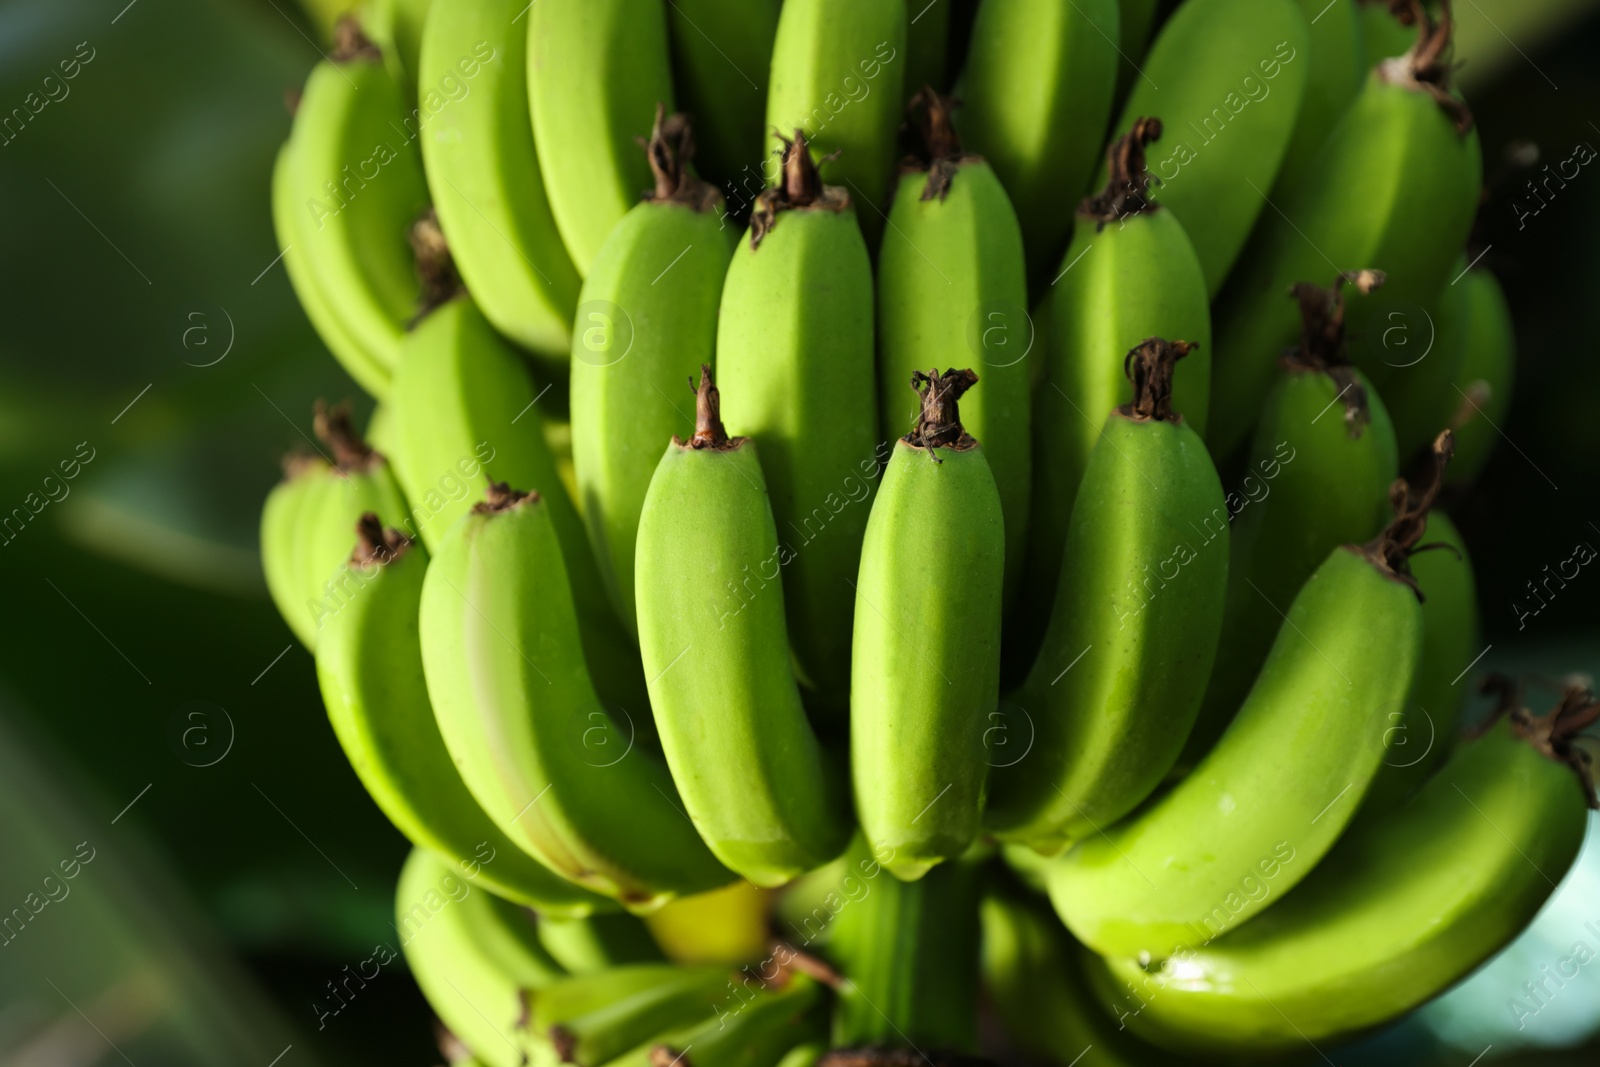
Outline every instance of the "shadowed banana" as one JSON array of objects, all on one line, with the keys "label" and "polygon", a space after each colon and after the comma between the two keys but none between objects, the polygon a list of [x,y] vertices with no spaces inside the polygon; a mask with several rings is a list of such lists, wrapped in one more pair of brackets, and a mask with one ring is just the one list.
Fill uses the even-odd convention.
[{"label": "shadowed banana", "polygon": [[1080,0],[1066,5],[1049,0],[1011,0],[980,5],[958,94],[966,105],[959,118],[962,135],[969,148],[989,161],[1007,190],[1022,223],[1030,272],[1037,277],[1057,260],[1071,224],[1068,207],[1084,194],[1109,116],[1120,58],[1114,44],[1120,37],[1120,15],[1117,0]]},{"label": "shadowed banana", "polygon": [[778,539],[755,446],[749,438],[729,438],[721,421],[719,393],[704,364],[696,399],[696,426],[692,438],[672,437],[651,481],[638,530],[639,632],[657,730],[689,818],[723,864],[758,886],[779,886],[837,856],[848,842],[851,825],[841,766],[820,744],[808,720],[789,663]]},{"label": "shadowed banana", "polygon": [[1414,800],[1380,820],[1349,834],[1294,893],[1248,925],[1188,952],[1143,963],[1121,958],[1090,966],[1100,996],[1136,1033],[1163,1046],[1232,1057],[1259,1056],[1349,1035],[1393,1018],[1441,993],[1503,947],[1530,923],[1578,856],[1588,822],[1585,806],[1595,803],[1574,735],[1600,717],[1600,704],[1583,688],[1569,689],[1557,708],[1541,717],[1519,709],[1479,739],[1467,742]]},{"label": "shadowed banana", "polygon": [[579,275],[585,275],[611,229],[650,185],[650,170],[636,148],[636,139],[647,134],[657,105],[674,108],[664,0],[542,0],[526,8],[528,90],[532,123],[544,185],[558,229]]},{"label": "shadowed banana", "polygon": [[856,597],[850,718],[852,779],[864,838],[874,852],[894,855],[884,865],[899,879],[920,879],[933,865],[963,854],[979,830],[989,770],[982,736],[999,701],[1001,594],[1005,547],[1001,500],[983,448],[963,427],[959,401],[979,380],[971,370],[916,372],[910,379],[922,405],[914,430],[898,441],[873,505],[863,545]]},{"label": "shadowed banana", "polygon": [[701,173],[731,201],[743,207],[766,184],[761,167],[765,144],[764,119],[772,50],[782,0],[670,0],[667,11],[672,53],[672,70],[678,106],[693,118]]},{"label": "shadowed banana", "polygon": [[1307,22],[1307,79],[1298,119],[1274,186],[1273,199],[1278,200],[1299,182],[1320,148],[1362,86],[1370,62],[1363,44],[1357,0],[1296,0]]},{"label": "shadowed banana", "polygon": [[[825,180],[846,190],[857,209],[857,220],[869,243],[875,247],[884,227],[883,206],[893,170],[896,135],[907,90],[907,3],[903,0],[784,0],[772,49],[766,113],[769,150],[786,158],[792,150],[783,132],[804,129],[800,150],[814,150]],[[768,184],[782,184],[782,173],[770,177]]]},{"label": "shadowed banana", "polygon": [[662,442],[693,431],[693,418],[683,400],[683,382],[712,358],[716,341],[718,304],[737,234],[722,219],[723,199],[689,169],[696,144],[686,116],[658,112],[648,151],[657,186],[616,225],[592,265],[581,294],[583,310],[571,348],[572,451],[584,522],[612,604],[630,632],[637,632],[634,564],[640,514],[660,457]]},{"label": "shadowed banana", "polygon": [[548,199],[534,143],[528,104],[527,31],[515,18],[529,6],[522,0],[476,0],[465,2],[433,3],[421,41],[420,79],[430,92],[451,91],[464,82],[471,90],[428,113],[420,135],[422,154],[440,223],[462,277],[485,316],[502,333],[535,355],[549,371],[564,372],[580,279],[562,243]]},{"label": "shadowed banana", "polygon": [[1054,852],[1119,820],[1150,794],[1175,762],[1193,723],[1216,652],[1228,573],[1229,529],[1221,483],[1201,439],[1175,409],[1173,383],[1190,343],[1151,338],[1129,351],[1123,367],[1132,384],[1132,399],[1110,412],[1077,490],[1053,610],[1041,651],[1016,700],[1026,711],[1035,731],[1027,754],[996,769],[986,824],[1000,839]]},{"label": "shadowed banana", "polygon": [[732,880],[685,819],[671,778],[657,758],[635,746],[626,721],[618,722],[596,695],[579,642],[577,617],[561,551],[548,508],[541,498],[494,485],[487,500],[452,527],[435,552],[423,588],[421,638],[429,695],[451,756],[479,802],[503,830],[557,872],[636,911],[649,911],[675,896],[704,891]]}]

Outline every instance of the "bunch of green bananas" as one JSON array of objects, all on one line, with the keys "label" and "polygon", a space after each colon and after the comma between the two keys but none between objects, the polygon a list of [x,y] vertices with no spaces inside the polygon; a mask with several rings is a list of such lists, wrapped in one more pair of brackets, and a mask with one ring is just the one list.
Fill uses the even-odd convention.
[{"label": "bunch of green bananas", "polygon": [[[1124,1055],[1262,1055],[1360,1033],[1432,997],[1518,933],[1574,859],[1593,793],[1577,736],[1600,712],[1580,688],[1540,718],[1505,691],[1500,724],[1456,749],[1479,638],[1472,568],[1439,498],[1469,492],[1510,393],[1511,323],[1494,277],[1464,257],[1482,173],[1472,113],[1452,88],[1450,4],[1186,0],[1161,22],[1153,0],[981,0],[971,18],[916,0],[388,0],[345,22],[306,85],[273,177],[273,214],[293,288],[330,350],[379,405],[363,442],[343,408],[317,410],[324,455],[291,459],[261,518],[271,594],[316,663],[334,733],[373,799],[415,846],[397,897],[405,955],[458,1052],[489,1064],[889,1065],[915,1051],[978,1055],[980,982],[1022,1049],[1066,1062],[1090,1042]],[[741,910],[710,894],[737,882],[779,931],[773,946],[693,933]],[[1426,359],[1389,347],[1394,314],[1438,324]],[[686,907],[702,917],[659,944],[639,919]]]}]

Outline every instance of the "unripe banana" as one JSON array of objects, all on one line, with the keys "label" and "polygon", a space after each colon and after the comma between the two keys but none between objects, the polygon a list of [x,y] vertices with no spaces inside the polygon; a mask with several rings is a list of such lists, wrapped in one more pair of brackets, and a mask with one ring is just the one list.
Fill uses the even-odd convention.
[{"label": "unripe banana", "polygon": [[1442,478],[1450,440],[1441,433],[1433,478],[1419,497],[1410,496],[1403,481],[1395,485],[1396,519],[1368,545],[1336,547],[1295,598],[1261,673],[1225,736],[1188,777],[1131,818],[1082,843],[1057,862],[1050,875],[1051,900],[1073,934],[1102,955],[1161,960],[1245,923],[1302,880],[1333,846],[1360,803],[1382,759],[1381,735],[1404,706],[1415,676],[1422,638],[1421,606],[1406,567]]},{"label": "unripe banana", "polygon": [[434,555],[423,589],[422,646],[430,699],[453,759],[480,803],[501,828],[558,873],[624,903],[630,910],[646,911],[677,895],[703,891],[731,881],[686,820],[666,768],[633,741],[601,704],[584,663],[572,593],[548,506],[539,498],[500,487],[449,532]]},{"label": "unripe banana", "polygon": [[[896,137],[907,92],[907,3],[903,0],[784,0],[772,51],[766,113],[769,150],[787,160],[792,150],[784,131],[805,130],[795,141],[814,150],[825,181],[843,188],[856,206],[857,220],[869,243],[876,246],[884,225],[883,208],[895,159]],[[767,183],[782,185],[785,175],[780,173]]]},{"label": "unripe banana", "polygon": [[885,866],[899,879],[919,879],[935,864],[961,855],[977,835],[988,781],[983,735],[999,702],[1001,599],[1005,544],[1001,500],[982,447],[963,427],[958,401],[979,380],[971,370],[913,374],[922,409],[914,429],[897,443],[873,506],[862,550],[856,598],[851,699],[851,766],[857,810],[866,842],[876,853],[893,852]]},{"label": "unripe banana", "polygon": [[1295,132],[1309,75],[1307,22],[1295,0],[1189,0],[1165,24],[1151,48],[1119,120],[1112,127],[1115,138],[1126,134],[1140,116],[1160,115],[1168,134],[1163,156],[1151,162],[1154,175],[1162,183],[1161,203],[1181,221],[1203,268],[1209,294],[1215,297],[1263,208]]},{"label": "unripe banana", "polygon": [[270,491],[263,506],[259,538],[263,570],[269,593],[282,618],[305,647],[314,649],[317,629],[314,613],[302,593],[299,571],[301,541],[300,520],[309,500],[318,493],[312,486],[328,468],[326,461],[316,456],[290,453],[283,460],[284,479]]},{"label": "unripe banana", "polygon": [[1158,14],[1159,0],[1119,0],[1119,61],[1117,79],[1116,102],[1119,107],[1125,99],[1143,61]]},{"label": "unripe banana", "polygon": [[297,107],[294,127],[275,175],[275,201],[281,200],[279,242],[299,249],[285,256],[292,284],[312,317],[334,320],[324,338],[352,376],[368,391],[381,397],[394,366],[405,325],[418,307],[420,287],[408,236],[411,225],[429,205],[419,152],[401,124],[406,111],[399,87],[384,66],[380,54],[350,18],[342,21],[331,59],[314,67]]},{"label": "unripe banana", "polygon": [[635,142],[648,133],[658,104],[674,111],[664,0],[542,0],[527,7],[527,71],[531,117],[545,189],[559,231],[580,277],[586,274],[610,231],[652,183],[649,169]]},{"label": "unripe banana", "polygon": [[848,702],[853,589],[873,484],[890,445],[879,437],[873,349],[873,286],[867,250],[846,190],[821,184],[802,130],[784,152],[784,184],[763,194],[752,218],[750,238],[733,253],[719,311],[716,364],[720,383],[729,400],[722,411],[729,429],[759,445],[777,528],[789,634],[802,679],[817,691],[814,712],[842,718]]},{"label": "unripe banana", "polygon": [[850,821],[840,766],[822,749],[808,720],[790,668],[779,569],[779,546],[760,463],[750,438],[728,438],[720,419],[719,400],[708,366],[702,366],[693,438],[672,438],[651,482],[640,520],[637,553],[640,643],[661,745],[690,819],[722,864],[759,886],[778,886],[838,855],[849,841]]},{"label": "unripe banana", "polygon": [[948,64],[952,3],[928,3],[924,0],[906,0],[907,21],[907,48],[902,92],[909,96],[929,87],[938,92],[944,92],[949,85]]},{"label": "unripe banana", "polygon": [[1199,716],[1181,759],[1181,767],[1192,767],[1217,741],[1249,691],[1282,625],[1283,612],[1336,545],[1365,542],[1384,526],[1389,486],[1398,474],[1398,457],[1388,412],[1364,375],[1346,362],[1344,282],[1369,290],[1382,282],[1381,273],[1361,272],[1336,279],[1332,290],[1303,282],[1295,287],[1304,322],[1300,347],[1283,359],[1280,379],[1264,405],[1243,484],[1228,497],[1226,513],[1235,519],[1220,648]]},{"label": "unripe banana", "polygon": [[1163,1046],[1230,1057],[1257,1056],[1350,1035],[1393,1018],[1447,989],[1525,930],[1577,857],[1586,829],[1585,787],[1574,782],[1573,763],[1584,777],[1571,736],[1600,715],[1591,694],[1570,690],[1558,709],[1540,718],[1521,711],[1460,751],[1412,802],[1348,836],[1294,893],[1247,926],[1170,958],[1109,960],[1091,969],[1102,997],[1137,1033]]},{"label": "unripe banana", "polygon": [[527,911],[471,884],[473,876],[424,848],[414,848],[405,863],[396,888],[396,927],[407,965],[430,1005],[451,1034],[491,1067],[523,1067],[528,1043],[526,1032],[527,991],[541,988],[563,977],[561,968],[540,946],[534,936],[533,918]]},{"label": "unripe banana", "polygon": [[1023,758],[995,772],[987,824],[1000,838],[1052,852],[1119,820],[1149,795],[1176,760],[1192,725],[1217,648],[1228,571],[1229,528],[1222,486],[1203,442],[1173,406],[1174,365],[1192,350],[1188,342],[1151,338],[1130,351],[1125,362],[1134,397],[1109,415],[1077,492],[1054,607],[1042,649],[1017,699],[1033,723],[1032,746]]},{"label": "unripe banana", "polygon": [[[674,81],[679,108],[693,117],[701,174],[738,204],[748,201],[766,184],[760,167],[766,141],[763,127],[771,56],[778,23],[781,0],[670,0],[667,10]],[[741,195],[735,189],[748,189]]]},{"label": "unripe banana", "polygon": [[580,916],[612,904],[547,870],[505,836],[473,798],[451,762],[428,699],[421,657],[418,617],[427,558],[423,549],[393,529],[384,530],[373,513],[365,514],[355,529],[360,538],[349,564],[361,583],[358,594],[326,620],[318,643],[316,663],[321,692],[337,738],[365,788],[392,823],[415,844],[434,851],[452,862],[466,864],[488,852],[494,859],[481,867],[480,882],[496,894],[551,915]]},{"label": "unripe banana", "polygon": [[1015,213],[992,168],[980,157],[964,154],[950,123],[950,99],[921,91],[912,100],[913,118],[925,144],[928,166],[902,173],[890,213],[890,227],[880,251],[878,278],[879,383],[884,431],[895,434],[916,424],[920,406],[904,387],[913,374],[926,366],[961,366],[980,356],[982,387],[965,397],[962,408],[963,424],[981,444],[1000,494],[1006,531],[1006,593],[1009,602],[1021,577],[1027,539],[1032,468],[1030,433],[1030,350],[1035,343],[1026,313],[1027,293],[1022,234]]},{"label": "unripe banana", "polygon": [[535,355],[548,370],[564,371],[580,280],[556,228],[534,143],[528,104],[527,30],[514,18],[528,6],[521,0],[477,0],[434,3],[427,20],[421,46],[420,81],[426,89],[421,136],[422,156],[442,228],[458,268],[479,307],[500,332]]},{"label": "unripe banana", "polygon": [[287,480],[271,494],[262,516],[263,565],[282,614],[305,646],[314,651],[320,624],[359,590],[361,582],[344,567],[355,541],[355,523],[364,512],[373,511],[385,522],[399,524],[407,514],[405,500],[386,459],[366,445],[351,427],[347,407],[328,408],[319,402],[314,420],[314,431],[332,455],[334,464],[292,459],[285,462]]},{"label": "unripe banana", "polygon": [[1411,0],[1357,0],[1360,32],[1362,37],[1364,54],[1368,65],[1375,65],[1384,59],[1403,55],[1416,41],[1416,19]]},{"label": "unripe banana", "polygon": [[1145,147],[1163,134],[1161,120],[1143,117],[1110,148],[1106,189],[1080,203],[1056,282],[1044,302],[1053,327],[1042,331],[1045,381],[1036,389],[1035,484],[1028,530],[1028,581],[1023,603],[1027,628],[1040,635],[1050,617],[1076,493],[1109,411],[1132,400],[1132,390],[1119,358],[1150,337],[1186,339],[1192,346],[1174,374],[1172,405],[1190,429],[1205,437],[1210,384],[1210,318],[1204,273],[1180,222],[1151,195],[1151,177],[1145,166]]},{"label": "unripe banana", "polygon": [[723,199],[687,168],[695,145],[686,117],[658,114],[648,149],[657,189],[621,219],[599,252],[582,287],[582,308],[571,351],[574,465],[589,539],[613,606],[631,633],[636,630],[634,562],[641,508],[660,459],[661,442],[692,432],[693,420],[682,400],[684,382],[714,354],[719,299],[737,235],[721,219]]},{"label": "unripe banana", "polygon": [[817,1046],[826,1036],[826,1020],[820,986],[812,979],[803,975],[783,975],[777,987],[753,992],[732,1011],[717,1006],[712,1017],[657,1036],[609,1063],[611,1067],[661,1067],[681,1063],[696,1067],[772,1067],[789,1062],[786,1055],[798,1045]]},{"label": "unripe banana", "polygon": [[834,1047],[884,1045],[973,1052],[977,1043],[979,936],[977,903],[982,879],[982,855],[976,850],[966,857],[940,865],[915,883],[877,877],[876,863],[894,861],[883,850],[872,852],[859,840],[847,855],[851,865],[872,880],[861,897],[851,899],[835,913],[827,948],[829,957],[843,976],[834,1013],[832,1039]]},{"label": "unripe banana", "polygon": [[[1486,270],[1469,271],[1456,285],[1466,288],[1462,301],[1469,316],[1465,323],[1440,322],[1441,336],[1461,338],[1462,356],[1450,391],[1459,401],[1448,423],[1458,438],[1458,460],[1452,463],[1449,482],[1466,484],[1474,480],[1498,441],[1511,398],[1515,368],[1515,337],[1506,298],[1495,276]],[[1460,304],[1447,300],[1443,309],[1458,313],[1463,310]]]},{"label": "unripe banana", "polygon": [[423,47],[424,25],[434,0],[371,0],[360,8],[363,26],[382,51],[386,63],[412,105],[417,104],[419,73],[422,67],[419,58]]},{"label": "unripe banana", "polygon": [[539,942],[559,964],[571,974],[589,974],[624,965],[665,962],[665,957],[642,920],[624,911],[571,919],[553,918],[541,913],[538,925]]},{"label": "unripe banana", "polygon": [[655,1043],[667,1035],[705,1019],[725,993],[729,972],[719,966],[686,967],[644,964],[569,978],[536,992],[531,999],[530,1029],[540,1043],[532,1060],[537,1067],[554,1067],[559,1064],[594,1067],[621,1059],[643,1042]]},{"label": "unripe banana", "polygon": [[1067,5],[1048,0],[1009,0],[980,5],[958,94],[966,104],[959,118],[964,140],[972,151],[988,160],[1008,192],[1023,226],[1029,270],[1036,277],[1057,261],[1072,222],[1062,203],[1073,204],[1086,188],[1110,113],[1120,57],[1114,44],[1121,34],[1118,0],[1077,0]]},{"label": "unripe banana", "polygon": [[[645,704],[643,670],[626,632],[610,606],[582,522],[565,489],[546,437],[539,403],[546,390],[537,390],[523,361],[489,324],[470,298],[463,294],[429,313],[406,337],[390,403],[396,440],[395,467],[413,505],[413,523],[407,527],[435,552],[457,519],[471,509],[484,478],[532,487],[541,494],[560,542],[583,637],[583,653],[608,702],[642,714]],[[634,722],[648,729],[648,715],[638,714]]]},{"label": "unripe banana", "polygon": [[[1330,263],[1342,271],[1368,263],[1386,274],[1383,304],[1400,307],[1431,307],[1448,278],[1448,266],[1465,242],[1478,202],[1483,171],[1478,141],[1467,107],[1448,92],[1450,21],[1426,21],[1412,52],[1380,63],[1315,156],[1302,181],[1272,210],[1216,317],[1212,425],[1208,440],[1215,455],[1229,456],[1248,438],[1255,414],[1271,383],[1272,358],[1293,340],[1298,323],[1292,307],[1279,296],[1295,281],[1325,274]],[[1382,346],[1369,341],[1357,353],[1357,362],[1381,390],[1389,377]],[[1374,314],[1371,300],[1352,300],[1348,318],[1358,331],[1370,333],[1387,325]]]},{"label": "unripe banana", "polygon": [[1291,190],[1301,179],[1317,152],[1360,89],[1370,64],[1377,61],[1368,57],[1364,49],[1357,0],[1297,0],[1308,26],[1307,79],[1298,119],[1276,181],[1273,195],[1274,201]]},{"label": "unripe banana", "polygon": [[1451,757],[1461,730],[1467,694],[1463,667],[1482,651],[1479,614],[1473,568],[1460,535],[1444,511],[1429,514],[1422,547],[1440,549],[1412,555],[1411,572],[1423,594],[1423,643],[1415,682],[1404,716],[1392,720],[1384,738],[1387,749],[1383,764],[1363,803],[1363,817],[1385,819]]},{"label": "unripe banana", "polygon": [[[1469,291],[1462,280],[1446,287],[1416,321],[1405,311],[1392,311],[1370,327],[1366,345],[1384,347],[1385,377],[1382,394],[1394,426],[1398,450],[1403,463],[1424,450],[1435,433],[1463,406],[1463,394],[1457,391],[1457,383],[1461,383],[1460,368],[1470,339],[1462,334],[1472,325]],[[1451,276],[1460,279],[1467,271],[1467,260],[1459,255],[1451,268]],[[1370,336],[1370,329],[1379,331],[1377,337]]]}]

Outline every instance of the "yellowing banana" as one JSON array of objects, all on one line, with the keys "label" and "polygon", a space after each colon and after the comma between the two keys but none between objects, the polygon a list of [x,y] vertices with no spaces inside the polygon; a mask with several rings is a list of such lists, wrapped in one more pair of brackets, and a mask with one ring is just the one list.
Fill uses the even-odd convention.
[{"label": "yellowing banana", "polygon": [[1038,639],[1051,614],[1075,497],[1109,412],[1132,399],[1132,388],[1124,371],[1123,356],[1149,338],[1181,338],[1191,344],[1172,381],[1172,406],[1192,431],[1205,438],[1209,403],[1211,328],[1204,273],[1181,223],[1154,196],[1145,162],[1147,146],[1163,134],[1160,119],[1141,118],[1108,150],[1109,174],[1104,191],[1081,202],[1073,219],[1071,238],[1049,295],[1043,299],[1052,328],[1042,331],[1044,380],[1035,390],[1035,485],[1028,529],[1028,579],[1023,615]]},{"label": "yellowing banana", "polygon": [[1151,338],[1129,352],[1125,362],[1134,398],[1110,413],[1076,494],[1054,608],[1041,651],[1017,698],[1033,728],[1027,754],[995,771],[987,824],[1001,839],[1052,852],[1112,825],[1148,796],[1175,762],[1192,726],[1217,647],[1228,569],[1230,529],[1221,484],[1203,443],[1173,406],[1174,365],[1191,351],[1189,343]]},{"label": "yellowing banana", "polygon": [[550,915],[581,916],[611,903],[550,872],[508,839],[478,805],[452,765],[429,702],[423,672],[417,619],[427,561],[424,550],[393,529],[384,530],[373,513],[359,520],[359,541],[349,563],[362,582],[359,593],[326,620],[317,648],[317,672],[325,705],[340,743],[365,788],[392,823],[413,842],[459,864],[494,857],[481,866],[480,882],[497,894]]},{"label": "yellowing banana", "polygon": [[658,114],[648,150],[657,188],[623,217],[601,248],[584,283],[571,355],[574,464],[585,524],[612,604],[630,631],[636,630],[634,561],[640,514],[665,441],[692,433],[694,422],[682,384],[714,356],[718,304],[736,236],[721,217],[722,198],[688,169],[695,144],[686,117]]},{"label": "yellowing banana", "polygon": [[651,480],[638,527],[639,634],[658,734],[688,815],[712,851],[727,867],[757,885],[778,886],[838,855],[849,841],[848,802],[837,760],[823,750],[808,721],[789,664],[777,535],[755,446],[748,438],[729,438],[721,422],[719,396],[707,366],[702,366],[694,436],[672,438]]},{"label": "yellowing banana", "polygon": [[1545,717],[1521,712],[1463,748],[1411,803],[1347,837],[1292,894],[1246,926],[1176,955],[1143,963],[1115,958],[1093,969],[1107,1005],[1135,1032],[1163,1046],[1230,1057],[1257,1056],[1349,1035],[1397,1016],[1446,989],[1510,941],[1529,924],[1577,857],[1587,825],[1584,787],[1574,780],[1572,734],[1600,714],[1590,694],[1570,691],[1560,707]]},{"label": "yellowing banana", "polygon": [[976,837],[985,798],[988,762],[983,735],[999,702],[1001,595],[1005,546],[1001,500],[983,448],[963,427],[958,401],[980,380],[971,370],[918,373],[910,379],[923,408],[913,429],[897,443],[872,508],[862,551],[856,598],[850,719],[852,779],[864,838],[875,853],[892,852],[885,866],[900,879],[918,879],[936,863],[961,855]]},{"label": "yellowing banana", "polygon": [[1295,0],[1188,0],[1165,23],[1145,59],[1120,118],[1112,127],[1115,138],[1126,134],[1140,116],[1159,115],[1167,132],[1162,152],[1151,160],[1150,170],[1161,183],[1160,201],[1183,225],[1199,259],[1210,295],[1216,296],[1263,208],[1295,133],[1310,73],[1308,23]]},{"label": "yellowing banana", "polygon": [[719,313],[716,358],[718,378],[726,397],[723,415],[732,433],[753,438],[759,448],[777,528],[789,635],[803,679],[816,692],[814,713],[841,719],[848,700],[854,580],[873,487],[890,445],[879,437],[874,359],[871,267],[849,192],[821,184],[803,133],[796,130],[796,140],[784,151],[784,184],[763,194],[753,215],[749,239],[735,251],[724,286]]},{"label": "yellowing banana", "polygon": [[1029,268],[1037,276],[1057,260],[1070,227],[1070,208],[1084,192],[1105,130],[1117,77],[1120,18],[1117,0],[1080,0],[1064,5],[1050,0],[1011,0],[980,5],[958,94],[967,105],[958,118],[963,138],[971,150],[989,161],[1009,194],[1023,225]]},{"label": "yellowing banana", "polygon": [[[818,163],[827,182],[842,187],[856,206],[857,220],[873,246],[883,231],[883,206],[895,158],[895,138],[907,92],[907,5],[905,0],[784,0],[772,49],[766,113],[769,151],[786,156],[791,152],[787,131],[804,130],[804,137],[796,140],[818,153]],[[769,173],[768,184],[779,184],[783,176]]]},{"label": "yellowing banana", "polygon": [[678,895],[703,891],[733,880],[707,849],[682,811],[671,777],[656,758],[636,746],[628,722],[610,714],[594,690],[579,639],[572,592],[548,507],[541,499],[496,486],[487,501],[457,523],[436,550],[424,584],[420,633],[429,695],[451,756],[481,805],[507,834],[567,878],[621,901],[632,910],[647,911]]},{"label": "yellowing banana", "polygon": [[1029,358],[1036,343],[1026,311],[1027,293],[1022,233],[1005,191],[985,159],[963,153],[950,122],[951,100],[923,91],[913,99],[913,119],[925,144],[928,164],[902,173],[889,215],[890,226],[880,250],[878,276],[879,385],[884,430],[894,434],[913,427],[920,416],[918,399],[904,387],[914,373],[928,366],[959,367],[978,360],[982,387],[967,395],[962,406],[963,424],[981,444],[999,492],[1005,519],[1007,599],[1013,597],[1021,578],[1029,521],[1029,501],[1032,472],[1029,373],[1039,357]]},{"label": "yellowing banana", "polygon": [[540,0],[526,7],[528,89],[532,122],[545,189],[559,231],[579,275],[586,275],[610,231],[650,185],[650,171],[635,142],[649,133],[657,105],[674,110],[664,0]]},{"label": "yellowing banana", "polygon": [[1057,862],[1049,877],[1052,902],[1074,935],[1101,954],[1130,958],[1164,959],[1240,927],[1305,878],[1336,842],[1380,766],[1383,733],[1403,709],[1414,679],[1422,638],[1421,608],[1406,569],[1406,556],[1417,543],[1449,453],[1448,434],[1442,434],[1434,476],[1425,492],[1413,498],[1397,483],[1395,520],[1371,543],[1336,547],[1295,598],[1261,673],[1224,737],[1188,777],[1132,818],[1085,841]]},{"label": "yellowing banana", "polygon": [[422,36],[419,78],[425,89],[420,127],[422,155],[441,225],[458,269],[481,310],[499,331],[535,355],[550,370],[564,370],[580,280],[556,228],[534,144],[528,106],[527,31],[515,18],[529,7],[523,0],[444,1],[432,5]]}]

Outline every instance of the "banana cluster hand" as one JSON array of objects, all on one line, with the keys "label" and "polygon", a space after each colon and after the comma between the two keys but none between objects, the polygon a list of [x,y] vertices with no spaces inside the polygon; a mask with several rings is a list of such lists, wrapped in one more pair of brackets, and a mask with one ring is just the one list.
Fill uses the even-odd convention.
[{"label": "banana cluster hand", "polygon": [[[1467,243],[1483,169],[1470,109],[1453,89],[1450,4],[1404,0],[1183,0],[1163,21],[1153,0],[980,0],[971,16],[920,0],[380,0],[312,72],[273,174],[272,213],[295,293],[334,356],[380,406],[364,443],[344,408],[316,408],[322,454],[291,459],[262,511],[263,565],[274,602],[316,662],[332,729],[374,802],[416,847],[399,880],[396,931],[454,1058],[540,1067],[879,1067],[980,1054],[980,982],[1018,1047],[1067,1066],[1085,1045],[1113,1063],[1262,1056],[1367,1030],[1431,998],[1519,933],[1575,858],[1592,792],[1572,783],[1600,705],[1580,687],[1537,717],[1506,686],[1497,725],[1458,745],[1480,625],[1468,546],[1437,502],[1470,492],[1512,392],[1514,335],[1504,294]],[[685,931],[737,898],[769,909],[777,942],[737,972]]]}]

